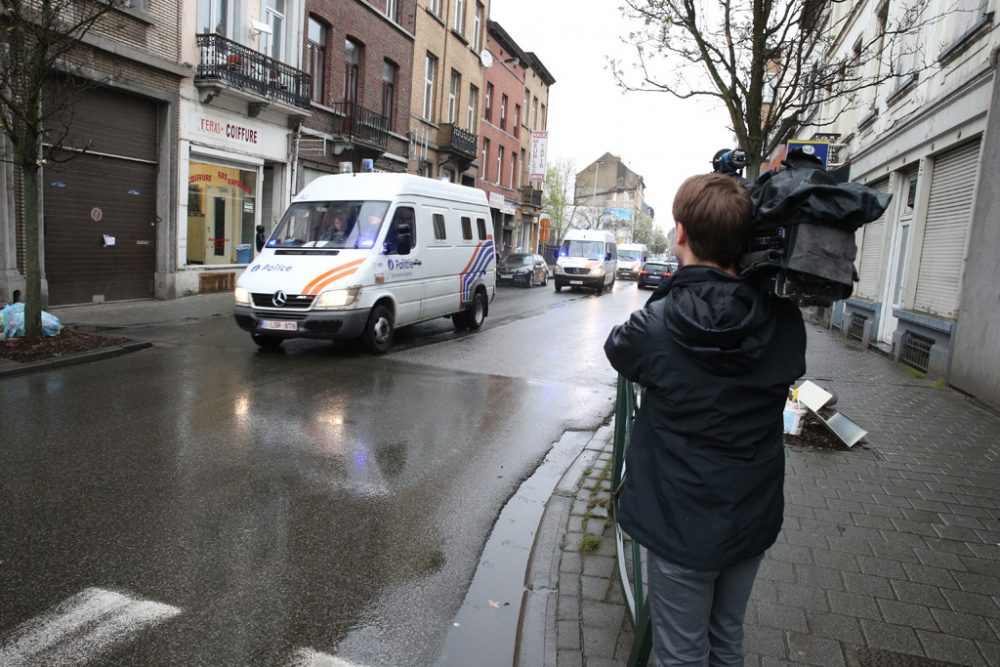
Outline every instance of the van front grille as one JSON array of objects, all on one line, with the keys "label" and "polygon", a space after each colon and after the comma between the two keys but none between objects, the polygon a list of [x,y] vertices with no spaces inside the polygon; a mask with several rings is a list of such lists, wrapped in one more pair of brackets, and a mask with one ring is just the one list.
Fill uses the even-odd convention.
[{"label": "van front grille", "polygon": [[285,295],[285,301],[282,306],[275,302],[275,293],[252,293],[251,297],[255,307],[270,308],[293,309],[308,309],[312,304],[314,299],[314,295]]},{"label": "van front grille", "polygon": [[590,269],[582,267],[568,267],[564,269],[567,274],[576,275],[587,275],[590,273]]}]

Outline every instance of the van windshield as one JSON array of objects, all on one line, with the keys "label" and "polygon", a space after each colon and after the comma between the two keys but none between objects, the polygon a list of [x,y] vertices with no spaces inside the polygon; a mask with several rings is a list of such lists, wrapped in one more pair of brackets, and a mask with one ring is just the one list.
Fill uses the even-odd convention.
[{"label": "van windshield", "polygon": [[599,241],[571,240],[564,240],[562,248],[561,255],[571,257],[583,257],[587,259],[598,260],[603,260],[605,255],[603,242]]},{"label": "van windshield", "polygon": [[292,203],[266,244],[270,248],[282,248],[287,247],[302,248],[337,249],[360,248],[366,249],[374,247],[389,205],[386,201],[317,201]]},{"label": "van windshield", "polygon": [[619,248],[617,253],[618,259],[628,261],[642,261],[642,252],[639,250],[623,250]]}]

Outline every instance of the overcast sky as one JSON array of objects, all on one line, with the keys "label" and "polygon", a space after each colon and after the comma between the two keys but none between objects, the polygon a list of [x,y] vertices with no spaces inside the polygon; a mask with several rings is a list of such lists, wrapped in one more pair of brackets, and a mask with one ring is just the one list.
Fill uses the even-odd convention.
[{"label": "overcast sky", "polygon": [[498,22],[525,51],[533,51],[557,81],[550,89],[548,160],[567,157],[575,161],[575,171],[580,171],[607,151],[619,156],[630,169],[643,176],[646,186],[646,203],[655,208],[657,224],[668,230],[672,225],[670,210],[675,190],[687,176],[711,171],[710,161],[716,150],[733,147],[726,112],[706,101],[678,100],[664,93],[637,92],[622,94],[606,65],[609,56],[623,59],[631,54],[619,39],[629,32],[630,23],[619,13],[619,0],[491,0],[491,19]]}]

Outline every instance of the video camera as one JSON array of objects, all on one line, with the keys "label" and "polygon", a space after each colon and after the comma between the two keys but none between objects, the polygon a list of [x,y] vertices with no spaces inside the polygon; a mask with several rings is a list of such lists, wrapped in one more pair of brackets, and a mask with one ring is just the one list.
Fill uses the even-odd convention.
[{"label": "video camera", "polygon": [[841,183],[824,169],[821,160],[794,149],[785,159],[780,170],[767,173],[750,186],[753,209],[753,228],[749,251],[740,261],[740,275],[762,289],[793,300],[802,306],[812,305],[827,306],[852,294],[854,282],[858,279],[854,266],[857,250],[854,232],[863,225],[880,217],[889,205],[892,196],[858,183]]}]

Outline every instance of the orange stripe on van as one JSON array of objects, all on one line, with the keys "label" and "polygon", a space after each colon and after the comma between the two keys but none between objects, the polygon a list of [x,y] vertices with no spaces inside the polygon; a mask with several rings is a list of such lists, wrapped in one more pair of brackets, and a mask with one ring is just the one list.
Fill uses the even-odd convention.
[{"label": "orange stripe on van", "polygon": [[477,246],[465,268],[462,270],[461,274],[467,273],[475,260],[479,252],[483,245],[481,241]]},{"label": "orange stripe on van", "polygon": [[315,290],[318,284],[333,274],[351,267],[356,267],[365,261],[365,257],[357,260],[351,261],[336,267],[316,277],[303,288],[302,293],[308,295],[317,293],[313,290]]},{"label": "orange stripe on van", "polygon": [[345,270],[339,273],[330,276],[326,279],[315,286],[314,290],[314,294],[318,294],[325,287],[345,277],[352,275],[358,271],[357,267],[353,267]]}]

